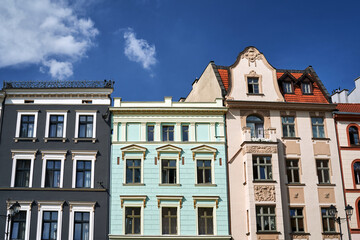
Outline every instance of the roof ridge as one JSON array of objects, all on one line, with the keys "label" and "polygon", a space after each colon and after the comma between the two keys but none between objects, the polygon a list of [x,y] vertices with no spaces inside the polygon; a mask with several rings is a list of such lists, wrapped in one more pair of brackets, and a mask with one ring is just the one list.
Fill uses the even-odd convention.
[{"label": "roof ridge", "polygon": [[288,69],[276,69],[277,72],[283,72],[298,73],[304,73],[305,71],[306,70],[302,70]]}]

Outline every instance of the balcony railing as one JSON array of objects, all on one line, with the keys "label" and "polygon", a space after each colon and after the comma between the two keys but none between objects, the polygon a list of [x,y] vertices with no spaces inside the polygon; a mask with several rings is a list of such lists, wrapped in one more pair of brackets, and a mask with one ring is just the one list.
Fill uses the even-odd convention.
[{"label": "balcony railing", "polygon": [[56,81],[4,81],[3,84],[3,89],[40,89],[73,88],[113,88],[114,82],[115,81],[109,80],[87,80],[79,81],[81,80],[71,81],[62,81],[58,80]]},{"label": "balcony railing", "polygon": [[251,136],[251,129],[248,127],[243,127],[243,132],[242,130],[243,136],[243,141],[254,142],[275,142],[277,141],[276,134],[276,129],[274,128],[269,128],[264,131],[263,137],[257,137]]}]

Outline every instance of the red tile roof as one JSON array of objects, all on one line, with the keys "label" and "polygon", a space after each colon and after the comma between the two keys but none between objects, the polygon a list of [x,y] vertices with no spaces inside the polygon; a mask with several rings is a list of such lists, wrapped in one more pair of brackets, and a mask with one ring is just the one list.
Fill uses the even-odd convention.
[{"label": "red tile roof", "polygon": [[337,109],[341,112],[345,112],[360,113],[360,104],[348,103],[341,103],[337,105]]},{"label": "red tile roof", "polygon": [[228,70],[226,69],[217,69],[218,71],[224,86],[227,92],[229,85],[229,77]]}]

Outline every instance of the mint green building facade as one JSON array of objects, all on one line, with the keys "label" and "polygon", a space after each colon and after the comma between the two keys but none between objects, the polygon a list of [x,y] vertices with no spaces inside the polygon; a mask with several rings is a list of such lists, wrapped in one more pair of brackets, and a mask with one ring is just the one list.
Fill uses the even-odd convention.
[{"label": "mint green building facade", "polygon": [[113,125],[111,168],[110,232],[109,239],[230,239],[229,228],[227,174],[224,115],[227,111],[220,98],[210,103],[198,103],[172,102],[172,98],[166,97],[164,102],[124,102],[119,98],[114,98],[114,107],[111,108]]}]

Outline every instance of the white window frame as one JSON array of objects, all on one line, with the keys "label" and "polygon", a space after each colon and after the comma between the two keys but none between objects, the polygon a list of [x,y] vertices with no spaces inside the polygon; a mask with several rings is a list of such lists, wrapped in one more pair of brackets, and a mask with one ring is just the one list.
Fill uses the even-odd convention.
[{"label": "white window frame", "polygon": [[38,216],[37,229],[37,233],[36,240],[41,240],[42,231],[43,221],[43,212],[46,211],[57,211],[58,213],[57,226],[57,239],[62,239],[61,236],[62,229],[61,231],[62,225],[62,217],[63,209],[62,211],[63,206],[63,202],[59,201],[49,202],[51,201],[46,202],[38,201]]},{"label": "white window frame", "polygon": [[80,138],[78,137],[79,125],[79,117],[82,115],[92,115],[93,117],[93,134],[92,138],[95,139],[96,137],[96,120],[97,110],[90,111],[86,111],[76,110],[75,134],[74,137],[76,139]]},{"label": "white window frame", "polygon": [[13,154],[12,160],[13,158],[12,168],[11,183],[11,187],[15,187],[16,171],[17,164],[17,160],[30,160],[31,162],[30,167],[29,186],[30,189],[32,187],[33,179],[34,160],[35,160],[37,150],[31,151],[24,151],[18,150],[20,151],[12,151],[12,156]]},{"label": "white window frame", "polygon": [[76,188],[76,171],[77,161],[91,161],[91,184],[90,188],[94,188],[95,167],[95,164],[97,151],[72,151],[73,159],[72,157],[73,162],[73,166],[72,183],[72,188]]},{"label": "white window frame", "polygon": [[[144,227],[144,223],[143,225],[144,219],[144,205],[143,201],[139,202],[133,202],[126,201],[124,198],[123,209],[123,216],[122,220],[123,230],[123,234],[127,236],[136,236],[143,235]],[[125,227],[126,221],[126,215],[125,213],[126,207],[140,207],[141,209],[140,218],[140,234],[125,234],[125,230],[126,226]]]},{"label": "white window frame", "polygon": [[[202,156],[200,157],[195,157],[195,184],[199,186],[202,185],[215,184],[215,173],[214,169],[215,165],[214,162],[214,158],[209,156],[209,157]],[[211,183],[207,183],[203,184],[204,183],[199,183],[197,182],[198,178],[197,173],[197,161],[200,160],[211,160]]]},{"label": "white window frame", "polygon": [[[123,159],[124,160],[123,177],[123,184],[128,185],[132,185],[132,184],[136,185],[139,184],[143,184],[144,178],[143,180],[144,170],[144,156],[142,153],[141,155],[137,155],[131,156],[133,155],[127,156],[125,155]],[[126,183],[126,163],[127,159],[132,160],[136,160],[140,159],[141,161],[141,179],[140,183]]]},{"label": "white window frame", "polygon": [[67,111],[63,111],[61,110],[57,111],[53,110],[54,111],[48,111],[46,115],[46,119],[45,134],[45,138],[49,138],[50,116],[53,115],[63,115],[64,117],[63,130],[63,134],[62,138],[66,138],[67,119]]},{"label": "white window frame", "polygon": [[32,110],[20,111],[20,109],[17,113],[17,117],[16,130],[15,137],[18,138],[20,137],[21,119],[22,115],[34,115],[35,119],[34,120],[34,127],[33,136],[30,138],[36,138],[37,129],[38,115],[38,110],[36,110],[30,111]]},{"label": "white window frame", "polygon": [[[25,240],[29,240],[30,234],[30,227],[31,213],[31,209],[32,201],[18,201],[18,202],[20,205],[20,211],[26,211],[26,217],[25,236]],[[8,239],[6,238],[6,234],[7,230],[9,229],[8,238],[10,239],[11,236],[10,235],[11,230],[12,220],[8,221],[8,219],[6,219],[5,230],[5,235],[4,239]],[[17,201],[8,201],[7,204],[7,216],[10,214],[9,209],[10,206],[16,202]],[[8,223],[11,226],[8,228]]]},{"label": "white window frame", "polygon": [[59,188],[63,188],[63,184],[64,166],[64,162],[66,158],[66,155],[67,151],[58,151],[54,152],[50,151],[42,151],[43,157],[42,175],[41,182],[41,188],[45,188],[46,171],[47,161],[48,160],[59,160],[61,161],[60,176],[60,184]]},{"label": "white window frame", "polygon": [[[180,160],[179,157],[175,157],[173,156],[171,157],[161,156],[159,160],[159,184],[162,185],[175,185],[180,184],[179,173],[179,164]],[[176,160],[176,183],[174,184],[162,183],[162,161],[164,160]]]},{"label": "white window frame", "polygon": [[[208,201],[211,200],[215,202],[211,203],[208,202],[204,203],[203,203],[200,201],[196,201],[196,208],[195,206],[196,214],[196,235],[199,236],[213,236],[217,235],[217,221],[216,214],[217,202],[212,199],[208,199]],[[198,216],[198,208],[213,208],[213,235],[199,235]],[[205,200],[207,199],[202,199]]]},{"label": "white window frame", "polygon": [[96,202],[69,202],[70,209],[69,220],[69,240],[73,240],[74,228],[74,213],[77,212],[88,212],[90,213],[89,222],[89,240],[93,240],[94,238],[94,218],[95,206]]},{"label": "white window frame", "polygon": [[[175,236],[180,235],[181,230],[180,229],[180,201],[172,202],[174,203],[167,202],[165,202],[170,199],[164,199],[162,200],[160,200],[160,219],[159,223],[160,229],[160,235],[165,236]],[[162,234],[162,208],[164,207],[176,207],[177,209],[177,234]],[[159,202],[159,199],[158,200]]]}]

